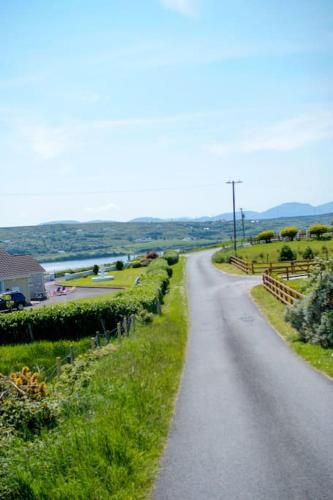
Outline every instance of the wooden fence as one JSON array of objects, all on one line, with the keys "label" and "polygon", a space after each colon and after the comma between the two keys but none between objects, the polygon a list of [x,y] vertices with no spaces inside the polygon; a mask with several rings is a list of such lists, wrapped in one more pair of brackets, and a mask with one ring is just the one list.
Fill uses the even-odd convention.
[{"label": "wooden fence", "polygon": [[281,262],[259,263],[249,262],[242,259],[238,257],[231,257],[230,262],[235,266],[247,274],[252,274],[263,273],[267,271],[271,274],[275,272],[285,276],[289,281],[289,276],[297,276],[308,275],[311,269],[315,265],[315,261],[293,261]]},{"label": "wooden fence", "polygon": [[280,301],[285,305],[292,304],[297,300],[305,298],[303,297],[305,296],[298,291],[286,285],[280,281],[274,278],[267,271],[262,274],[263,284],[264,288],[277,298]]}]

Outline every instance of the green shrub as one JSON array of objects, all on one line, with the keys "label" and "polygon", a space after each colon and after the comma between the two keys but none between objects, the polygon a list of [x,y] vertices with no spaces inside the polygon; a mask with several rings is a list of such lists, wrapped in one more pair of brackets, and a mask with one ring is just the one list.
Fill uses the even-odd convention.
[{"label": "green shrub", "polygon": [[176,264],[179,260],[179,254],[177,251],[171,250],[169,250],[163,253],[163,257],[167,262],[169,266]]},{"label": "green shrub", "polygon": [[273,230],[266,230],[261,232],[256,236],[256,240],[259,241],[265,241],[266,243],[270,243],[273,238],[274,238],[275,234]]},{"label": "green shrub", "polygon": [[328,226],[321,224],[314,224],[309,228],[309,232],[310,236],[313,236],[317,238],[318,240],[321,239],[324,234],[328,232]]},{"label": "green shrub", "polygon": [[323,347],[328,347],[333,346],[333,260],[329,261],[320,261],[313,272],[310,279],[311,291],[303,300],[297,302],[292,306],[287,309],[286,318],[298,332],[301,340],[315,344],[319,344]]},{"label": "green shrub", "polygon": [[95,264],[93,267],[92,271],[94,275],[98,275],[99,271],[99,266]]},{"label": "green shrub", "polygon": [[278,260],[281,262],[285,261],[289,261],[296,260],[296,255],[288,245],[283,245],[280,250]]},{"label": "green shrub", "polygon": [[119,271],[123,270],[124,266],[124,265],[123,261],[119,260],[117,262],[116,260],[115,267],[116,265],[116,270]]},{"label": "green shrub", "polygon": [[288,226],[284,228],[283,228],[280,233],[282,237],[287,238],[292,242],[298,233],[298,228],[294,226]]},{"label": "green shrub", "polygon": [[303,254],[303,259],[306,260],[313,260],[314,258],[314,254],[312,248],[308,246],[304,251]]},{"label": "green shrub", "polygon": [[53,340],[70,339],[75,340],[92,335],[96,330],[100,329],[102,319],[107,330],[111,331],[115,329],[117,322],[121,321],[123,317],[137,313],[143,309],[152,312],[157,312],[157,301],[161,301],[167,288],[172,271],[164,259],[155,259],[150,265],[137,286],[126,291],[111,295],[110,298],[96,302],[86,301],[63,304],[1,315],[0,320],[0,344],[12,344],[32,341],[29,332],[33,334],[34,340]]}]

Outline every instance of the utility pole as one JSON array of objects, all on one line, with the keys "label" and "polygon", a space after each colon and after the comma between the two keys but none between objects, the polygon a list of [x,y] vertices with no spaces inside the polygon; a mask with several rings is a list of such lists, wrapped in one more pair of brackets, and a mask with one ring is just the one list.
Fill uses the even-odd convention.
[{"label": "utility pole", "polygon": [[236,221],[236,217],[235,198],[235,184],[238,184],[243,182],[239,180],[238,181],[232,180],[225,183],[233,185],[232,186],[233,202],[233,240],[234,252],[236,256],[237,254],[237,240]]},{"label": "utility pole", "polygon": [[245,241],[245,224],[244,226],[245,219],[245,215],[242,208],[240,208],[242,224],[243,240],[243,244]]}]

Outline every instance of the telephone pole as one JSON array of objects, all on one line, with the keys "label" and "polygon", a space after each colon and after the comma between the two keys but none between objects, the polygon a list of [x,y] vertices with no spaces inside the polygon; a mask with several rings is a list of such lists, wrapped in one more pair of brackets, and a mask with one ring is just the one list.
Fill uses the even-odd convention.
[{"label": "telephone pole", "polygon": [[239,180],[238,181],[232,180],[233,181],[228,181],[225,183],[233,185],[232,186],[233,204],[233,240],[234,252],[236,256],[237,254],[237,240],[236,221],[236,217],[235,198],[235,184],[239,184],[243,182]]},{"label": "telephone pole", "polygon": [[245,224],[244,226],[245,219],[245,215],[242,208],[240,208],[242,224],[243,240],[244,243],[245,241]]}]

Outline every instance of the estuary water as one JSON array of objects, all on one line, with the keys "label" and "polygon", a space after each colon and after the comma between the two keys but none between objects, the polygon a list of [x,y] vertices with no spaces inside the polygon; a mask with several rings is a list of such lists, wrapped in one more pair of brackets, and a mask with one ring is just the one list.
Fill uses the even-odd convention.
[{"label": "estuary water", "polygon": [[74,270],[83,267],[93,266],[95,264],[99,265],[104,264],[109,264],[121,259],[124,263],[128,261],[128,255],[119,255],[121,256],[91,258],[71,260],[60,261],[56,262],[41,262],[41,264],[48,273],[52,273],[62,271],[68,269],[72,269]]}]

